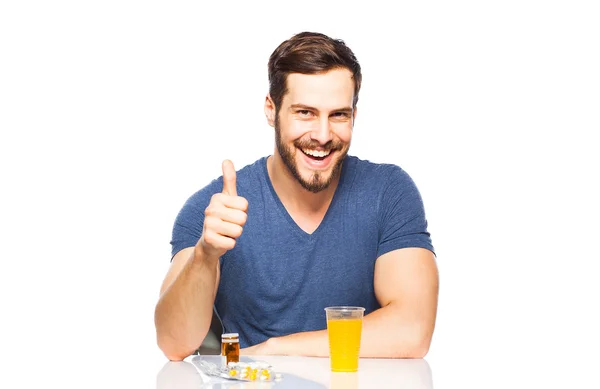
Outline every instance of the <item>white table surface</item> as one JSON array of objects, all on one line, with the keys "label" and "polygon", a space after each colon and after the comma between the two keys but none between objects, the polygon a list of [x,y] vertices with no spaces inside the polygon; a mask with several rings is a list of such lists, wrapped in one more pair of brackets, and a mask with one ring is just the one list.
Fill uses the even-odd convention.
[{"label": "white table surface", "polygon": [[361,359],[359,363],[359,371],[355,373],[330,373],[330,363],[329,358],[323,358],[288,356],[270,356],[242,357],[241,361],[259,360],[269,363],[276,372],[281,372],[284,377],[281,382],[271,383],[251,383],[221,379],[207,376],[200,372],[197,366],[198,361],[203,358],[211,362],[219,363],[219,356],[192,356],[181,362],[167,362],[157,376],[157,389],[197,389],[201,388],[220,389],[272,388],[276,389],[295,388],[309,389],[313,388],[342,389],[374,388],[385,387],[400,387],[404,389],[433,389],[431,369],[425,359]]}]

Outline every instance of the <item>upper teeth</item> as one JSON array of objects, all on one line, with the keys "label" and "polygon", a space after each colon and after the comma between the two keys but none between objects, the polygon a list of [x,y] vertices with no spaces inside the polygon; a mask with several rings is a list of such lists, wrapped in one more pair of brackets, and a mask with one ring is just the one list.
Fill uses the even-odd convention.
[{"label": "upper teeth", "polygon": [[324,157],[328,155],[329,155],[330,151],[323,151],[306,149],[302,149],[303,152],[309,155],[316,157]]}]

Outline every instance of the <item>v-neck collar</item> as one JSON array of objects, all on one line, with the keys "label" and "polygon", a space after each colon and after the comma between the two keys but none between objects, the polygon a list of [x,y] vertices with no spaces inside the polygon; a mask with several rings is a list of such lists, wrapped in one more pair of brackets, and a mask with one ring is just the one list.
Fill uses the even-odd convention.
[{"label": "v-neck collar", "polygon": [[263,174],[277,207],[287,221],[291,228],[296,234],[305,239],[315,239],[324,228],[337,202],[343,187],[347,173],[349,162],[348,156],[345,157],[342,167],[339,182],[332,199],[327,209],[323,218],[315,230],[311,233],[304,231],[291,216],[283,204],[276,192],[269,176],[267,166],[267,161],[269,156],[263,158],[262,166]]}]

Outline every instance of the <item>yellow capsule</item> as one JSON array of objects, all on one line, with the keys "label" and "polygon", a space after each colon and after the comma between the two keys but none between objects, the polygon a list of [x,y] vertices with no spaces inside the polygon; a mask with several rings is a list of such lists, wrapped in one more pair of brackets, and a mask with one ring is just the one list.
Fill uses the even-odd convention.
[{"label": "yellow capsule", "polygon": [[230,369],[229,374],[231,377],[235,377],[237,375],[237,371],[235,370],[231,370]]},{"label": "yellow capsule", "polygon": [[257,374],[253,373],[249,376],[249,378],[251,381],[255,381],[256,379],[256,375]]}]

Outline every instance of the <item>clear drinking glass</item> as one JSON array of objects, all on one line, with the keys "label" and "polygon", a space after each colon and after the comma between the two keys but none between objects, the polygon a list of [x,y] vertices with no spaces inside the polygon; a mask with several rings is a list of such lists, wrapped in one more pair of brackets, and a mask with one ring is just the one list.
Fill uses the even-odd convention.
[{"label": "clear drinking glass", "polygon": [[362,328],[362,322],[365,308],[361,307],[340,306],[325,308],[326,313],[330,352],[331,372],[354,372],[358,371],[358,367]]}]

